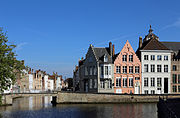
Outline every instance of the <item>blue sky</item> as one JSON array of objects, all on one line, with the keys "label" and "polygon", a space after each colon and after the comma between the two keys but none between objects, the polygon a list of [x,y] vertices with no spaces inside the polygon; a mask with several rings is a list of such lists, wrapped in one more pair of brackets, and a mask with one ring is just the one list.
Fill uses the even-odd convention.
[{"label": "blue sky", "polygon": [[53,71],[63,75],[65,77],[72,77],[73,70],[78,61],[78,59],[85,55],[90,44],[92,44],[96,47],[103,47],[108,46],[108,42],[112,41],[115,45],[116,52],[117,54],[128,39],[135,51],[137,49],[139,36],[144,37],[148,32],[150,23],[155,34],[159,35],[160,41],[180,41],[179,35],[180,33],[180,0],[173,0],[173,2],[169,0],[144,0],[140,1],[136,0],[20,0],[5,0],[1,2],[0,26],[4,28],[4,30],[8,32],[8,36],[9,42],[17,45],[16,51],[19,56],[16,58],[25,60],[25,64],[34,69],[41,69],[51,74]]}]

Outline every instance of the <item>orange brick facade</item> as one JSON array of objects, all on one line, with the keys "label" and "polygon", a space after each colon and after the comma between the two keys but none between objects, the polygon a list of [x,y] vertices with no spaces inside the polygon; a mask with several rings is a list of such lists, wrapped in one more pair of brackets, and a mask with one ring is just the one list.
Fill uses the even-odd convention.
[{"label": "orange brick facade", "polygon": [[141,93],[141,63],[139,59],[136,55],[136,54],[128,41],[127,41],[120,53],[116,56],[114,63],[114,93],[118,93],[139,94]]}]

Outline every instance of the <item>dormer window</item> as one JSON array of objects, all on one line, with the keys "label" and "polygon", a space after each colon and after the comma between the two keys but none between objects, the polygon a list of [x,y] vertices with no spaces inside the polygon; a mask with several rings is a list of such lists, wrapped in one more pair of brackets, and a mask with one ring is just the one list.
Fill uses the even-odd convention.
[{"label": "dormer window", "polygon": [[108,62],[108,58],[106,54],[104,56],[104,62]]}]

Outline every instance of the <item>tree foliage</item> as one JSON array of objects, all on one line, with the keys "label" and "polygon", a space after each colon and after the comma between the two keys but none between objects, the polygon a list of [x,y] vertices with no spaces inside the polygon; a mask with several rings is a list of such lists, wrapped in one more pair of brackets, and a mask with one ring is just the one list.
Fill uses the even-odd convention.
[{"label": "tree foliage", "polygon": [[7,38],[6,33],[3,32],[2,28],[0,28],[0,91],[2,92],[7,89],[15,82],[17,75],[21,73],[24,68],[25,68],[23,63],[22,61],[18,61],[16,58],[17,54],[16,56],[14,49],[16,46],[17,45],[12,45],[8,43],[8,36]]}]

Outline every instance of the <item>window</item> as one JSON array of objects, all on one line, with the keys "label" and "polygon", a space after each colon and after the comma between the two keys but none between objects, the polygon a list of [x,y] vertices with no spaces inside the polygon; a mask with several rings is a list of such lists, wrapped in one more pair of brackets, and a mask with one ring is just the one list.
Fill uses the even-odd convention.
[{"label": "window", "polygon": [[161,60],[162,59],[161,55],[157,55],[157,60]]},{"label": "window", "polygon": [[98,80],[94,79],[94,88],[97,88],[97,81]]},{"label": "window", "polygon": [[108,75],[108,66],[105,66],[105,75]]},{"label": "window", "polygon": [[90,75],[92,75],[92,66],[90,66]]},{"label": "window", "polygon": [[127,66],[123,66],[123,73],[127,73]]},{"label": "window", "polygon": [[107,84],[107,88],[112,88],[112,81],[110,80],[108,80]]},{"label": "window", "polygon": [[133,62],[133,55],[129,55],[129,62]]},{"label": "window", "polygon": [[175,74],[173,74],[173,82],[174,84],[177,83],[177,75]]},{"label": "window", "polygon": [[116,78],[116,87],[121,87],[121,78]]},{"label": "window", "polygon": [[144,72],[148,72],[148,64],[144,64]]},{"label": "window", "polygon": [[85,75],[88,75],[88,70],[86,66],[85,69]]},{"label": "window", "polygon": [[106,54],[104,56],[104,62],[108,62],[108,58]]},{"label": "window", "polygon": [[151,55],[151,60],[155,60],[155,55]]},{"label": "window", "polygon": [[148,87],[148,78],[144,78],[144,87]]},{"label": "window", "polygon": [[180,92],[180,86],[178,86],[178,92]]},{"label": "window", "polygon": [[121,70],[120,66],[116,66],[116,73],[120,73],[121,71]]},{"label": "window", "polygon": [[129,73],[133,73],[133,66],[129,66]]},{"label": "window", "polygon": [[151,90],[151,94],[155,94],[155,90]]},{"label": "window", "polygon": [[178,74],[178,82],[180,85],[180,74]]},{"label": "window", "polygon": [[151,72],[155,72],[155,65],[151,65]]},{"label": "window", "polygon": [[148,60],[148,55],[144,55],[144,60]]},{"label": "window", "polygon": [[135,73],[139,73],[139,66],[135,66]]},{"label": "window", "polygon": [[105,85],[104,81],[100,81],[100,88],[105,88],[105,86],[104,83]]},{"label": "window", "polygon": [[133,87],[133,78],[129,78],[129,87]]},{"label": "window", "polygon": [[148,90],[144,90],[144,93],[147,94],[148,94]]},{"label": "window", "polygon": [[104,68],[105,67],[101,66],[101,75],[104,75]]},{"label": "window", "polygon": [[161,72],[161,65],[157,65],[157,72]]},{"label": "window", "polygon": [[177,71],[177,66],[175,65],[173,65],[173,71]]},{"label": "window", "polygon": [[111,66],[108,66],[108,75],[111,75]]},{"label": "window", "polygon": [[164,65],[164,72],[168,72],[168,65]]},{"label": "window", "polygon": [[123,60],[125,63],[127,60],[127,55],[123,55],[122,61]]},{"label": "window", "polygon": [[177,92],[177,86],[175,85],[173,85],[173,92]]},{"label": "window", "polygon": [[140,77],[135,77],[135,80],[140,80]]},{"label": "window", "polygon": [[157,88],[157,90],[161,90],[161,88]]},{"label": "window", "polygon": [[90,88],[92,88],[92,79],[90,79],[90,83],[88,84],[90,84]]},{"label": "window", "polygon": [[95,70],[93,72],[95,76],[96,74],[96,66],[93,66],[93,70]]},{"label": "window", "polygon": [[88,61],[90,62],[93,62],[92,56],[91,58],[90,56]]},{"label": "window", "polygon": [[127,87],[127,78],[123,78],[123,87]]},{"label": "window", "polygon": [[162,79],[161,78],[157,78],[157,86],[160,87],[162,86]]},{"label": "window", "polygon": [[154,87],[155,85],[155,78],[151,78],[151,87]]},{"label": "window", "polygon": [[168,56],[166,54],[164,57],[164,60],[168,61],[166,60],[168,60]]}]

